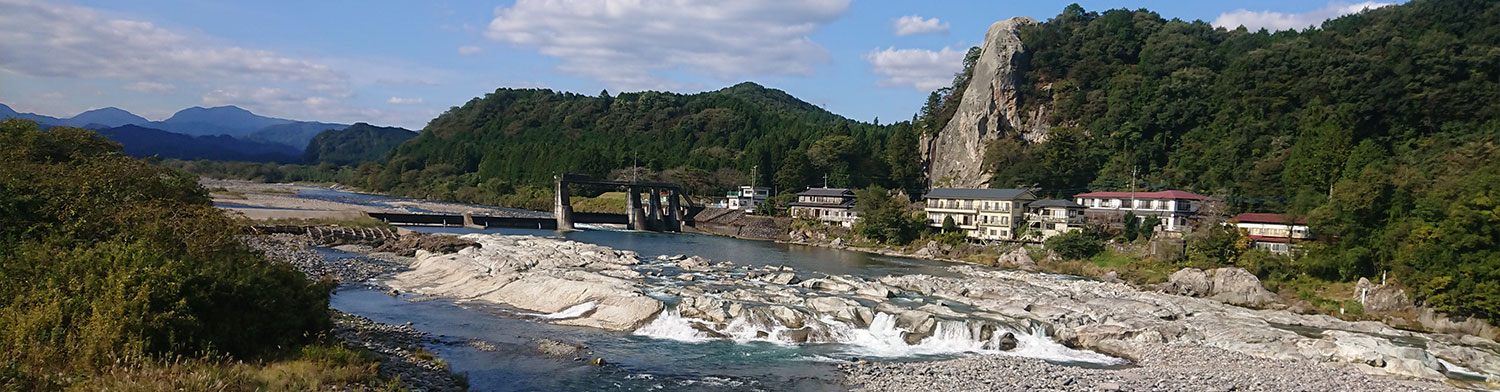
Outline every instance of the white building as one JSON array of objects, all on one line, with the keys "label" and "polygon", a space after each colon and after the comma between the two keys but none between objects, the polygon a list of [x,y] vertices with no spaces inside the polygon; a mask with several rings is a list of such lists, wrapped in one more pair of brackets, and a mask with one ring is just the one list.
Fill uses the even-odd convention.
[{"label": "white building", "polygon": [[1242,213],[1230,219],[1229,223],[1234,225],[1251,240],[1254,247],[1280,254],[1290,254],[1296,242],[1313,239],[1305,218],[1294,218],[1288,215],[1265,213]]},{"label": "white building", "polygon": [[810,188],[798,194],[798,200],[790,204],[790,214],[795,218],[816,220],[831,224],[835,224],[851,228],[858,215],[854,210],[855,196],[852,190],[844,188]]},{"label": "white building", "polygon": [[1077,203],[1086,207],[1085,218],[1090,221],[1118,227],[1122,225],[1124,213],[1129,212],[1140,218],[1156,216],[1162,220],[1161,231],[1180,232],[1189,229],[1195,216],[1206,202],[1216,201],[1216,199],[1186,191],[1169,190],[1153,192],[1094,192],[1079,194],[1074,196]]},{"label": "white building", "polygon": [[766,187],[740,186],[738,191],[731,191],[727,193],[725,202],[723,203],[723,207],[734,210],[744,210],[748,213],[754,213],[756,207],[769,198],[770,194],[770,188]]},{"label": "white building", "polygon": [[1071,231],[1082,229],[1086,222],[1084,206],[1068,200],[1047,199],[1034,201],[1028,204],[1026,219],[1029,225],[1027,236],[1029,240],[1040,241]]},{"label": "white building", "polygon": [[951,217],[959,229],[964,230],[967,237],[986,240],[1015,240],[1015,233],[1025,220],[1026,204],[1037,199],[1030,191],[1019,189],[977,189],[939,188],[931,190],[925,197],[925,208],[930,226],[942,228],[944,220]]}]

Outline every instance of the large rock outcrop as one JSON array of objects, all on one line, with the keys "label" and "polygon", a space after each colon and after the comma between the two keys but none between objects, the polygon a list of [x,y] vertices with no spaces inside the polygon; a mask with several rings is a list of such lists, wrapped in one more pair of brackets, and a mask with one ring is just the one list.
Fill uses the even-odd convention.
[{"label": "large rock outcrop", "polygon": [[1038,23],[1027,17],[1016,17],[993,23],[987,33],[968,86],[962,95],[956,115],[934,136],[925,137],[921,144],[923,156],[929,163],[929,178],[935,186],[972,187],[984,187],[990,178],[981,168],[985,146],[1007,132],[1016,132],[1028,140],[1036,142],[1044,140],[1050,125],[1045,123],[1045,109],[1041,108],[1025,113],[1021,113],[1016,86],[1023,81],[1023,68],[1029,59],[1017,32],[1019,28]]},{"label": "large rock outcrop", "polygon": [[641,276],[630,267],[640,262],[634,252],[616,250],[596,245],[526,236],[467,235],[460,238],[480,245],[448,254],[436,254],[418,249],[412,271],[399,274],[388,283],[394,288],[428,295],[505,304],[530,311],[545,313],[542,317],[555,323],[622,331],[635,330],[657,314],[665,307],[661,302],[643,294],[636,279]]}]

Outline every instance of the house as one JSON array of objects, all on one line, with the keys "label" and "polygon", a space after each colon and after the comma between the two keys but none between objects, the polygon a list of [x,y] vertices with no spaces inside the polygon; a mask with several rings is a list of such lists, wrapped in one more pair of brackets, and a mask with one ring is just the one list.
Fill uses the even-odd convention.
[{"label": "house", "polygon": [[928,225],[935,227],[942,227],[944,220],[951,217],[958,228],[964,231],[967,237],[984,240],[1015,240],[1015,233],[1025,220],[1026,204],[1037,199],[1032,192],[1021,189],[977,189],[939,188],[931,190],[926,196],[924,209],[928,216]]},{"label": "house", "polygon": [[1285,255],[1290,254],[1297,241],[1313,239],[1305,218],[1288,216],[1289,215],[1266,213],[1243,213],[1231,218],[1228,222],[1234,225],[1251,240],[1254,247]]},{"label": "house", "polygon": [[1071,231],[1081,229],[1086,222],[1084,213],[1086,209],[1083,205],[1067,200],[1044,199],[1031,202],[1027,206],[1026,220],[1029,225],[1026,237],[1032,240],[1041,241]]},{"label": "house", "polygon": [[805,191],[798,193],[797,201],[789,204],[791,215],[796,218],[816,220],[831,224],[836,224],[847,227],[851,227],[858,216],[854,210],[855,196],[852,190],[844,188],[810,188]]},{"label": "house", "polygon": [[1182,232],[1190,229],[1194,218],[1205,203],[1218,200],[1191,192],[1174,190],[1151,192],[1094,192],[1079,194],[1074,196],[1077,203],[1086,207],[1085,219],[1115,227],[1122,227],[1124,214],[1129,212],[1138,217],[1156,216],[1162,220],[1160,230],[1171,232]]},{"label": "house", "polygon": [[725,202],[723,204],[724,207],[732,210],[743,210],[747,213],[754,213],[756,207],[769,198],[770,194],[770,188],[766,187],[740,186],[738,191],[731,191],[727,193]]}]

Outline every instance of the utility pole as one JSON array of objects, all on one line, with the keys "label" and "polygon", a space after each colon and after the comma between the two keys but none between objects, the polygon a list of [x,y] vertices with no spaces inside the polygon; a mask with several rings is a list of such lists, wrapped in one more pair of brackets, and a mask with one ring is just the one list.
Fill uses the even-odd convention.
[{"label": "utility pole", "polygon": [[1132,166],[1131,189],[1131,202],[1129,208],[1133,211],[1136,207],[1136,179],[1138,167]]},{"label": "utility pole", "polygon": [[828,188],[828,175],[826,172],[823,178],[824,181],[823,188]]}]

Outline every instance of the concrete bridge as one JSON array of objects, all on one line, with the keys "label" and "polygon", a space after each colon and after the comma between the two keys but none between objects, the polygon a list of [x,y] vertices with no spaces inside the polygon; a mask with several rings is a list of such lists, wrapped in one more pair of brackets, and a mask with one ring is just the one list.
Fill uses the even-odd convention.
[{"label": "concrete bridge", "polygon": [[[631,230],[681,232],[684,224],[693,225],[689,218],[704,207],[691,204],[691,200],[683,197],[685,193],[679,185],[668,183],[597,180],[586,176],[569,174],[555,177],[555,197],[554,216],[556,228],[563,230],[574,230],[574,223],[604,223],[595,220],[605,218],[599,215],[616,215],[614,214],[594,214],[590,215],[573,212],[568,185],[585,185],[602,186],[626,190],[627,196],[625,222]],[[642,193],[646,194],[646,203],[642,203]]]}]

